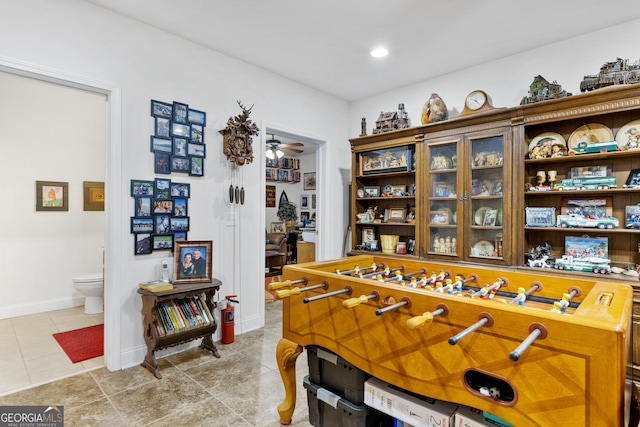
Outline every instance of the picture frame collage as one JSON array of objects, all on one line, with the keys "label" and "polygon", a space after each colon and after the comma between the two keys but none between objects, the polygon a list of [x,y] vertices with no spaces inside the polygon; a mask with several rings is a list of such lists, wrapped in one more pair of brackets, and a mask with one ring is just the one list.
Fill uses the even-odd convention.
[{"label": "picture frame collage", "polygon": [[173,182],[169,179],[156,178],[152,180],[131,180],[131,195],[134,199],[134,214],[131,218],[130,230],[134,237],[134,255],[150,254],[154,251],[165,250],[173,250],[174,243],[180,241],[186,241],[190,223],[190,219],[188,215],[188,201],[190,197],[190,184],[186,183]]},{"label": "picture frame collage", "polygon": [[154,173],[159,174],[183,173],[193,176],[204,176],[204,160],[206,156],[206,148],[204,136],[204,130],[206,126],[206,112],[189,108],[187,104],[176,102],[169,103],[151,99],[151,115],[154,119],[154,133],[150,138],[150,151],[154,153]]}]

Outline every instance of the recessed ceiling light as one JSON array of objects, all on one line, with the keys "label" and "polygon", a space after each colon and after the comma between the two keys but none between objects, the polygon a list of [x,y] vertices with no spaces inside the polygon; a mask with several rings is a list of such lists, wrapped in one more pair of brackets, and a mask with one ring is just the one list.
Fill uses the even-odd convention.
[{"label": "recessed ceiling light", "polygon": [[370,54],[372,57],[379,58],[384,57],[388,55],[388,50],[382,47],[378,48],[377,48],[371,51]]}]

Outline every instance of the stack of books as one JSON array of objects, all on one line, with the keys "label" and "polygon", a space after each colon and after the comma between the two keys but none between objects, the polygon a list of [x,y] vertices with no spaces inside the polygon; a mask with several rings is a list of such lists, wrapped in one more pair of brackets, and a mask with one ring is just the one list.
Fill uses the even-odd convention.
[{"label": "stack of books", "polygon": [[204,293],[196,296],[179,299],[171,299],[158,302],[156,308],[159,321],[156,326],[159,336],[169,335],[177,332],[181,332],[188,329],[201,327],[210,325],[216,322],[206,302],[206,296]]},{"label": "stack of books", "polygon": [[153,280],[155,281],[144,282],[139,284],[139,288],[152,292],[158,292],[165,291],[173,289],[173,285],[171,282],[167,282],[159,280]]}]

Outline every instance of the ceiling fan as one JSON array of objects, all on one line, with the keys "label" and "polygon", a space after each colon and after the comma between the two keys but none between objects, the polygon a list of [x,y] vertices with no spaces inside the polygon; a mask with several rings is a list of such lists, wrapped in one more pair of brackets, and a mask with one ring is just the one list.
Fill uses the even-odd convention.
[{"label": "ceiling fan", "polygon": [[271,139],[266,141],[267,150],[266,151],[265,156],[271,160],[283,157],[285,153],[283,152],[299,153],[303,153],[303,150],[291,147],[304,146],[304,144],[295,142],[296,143],[283,143],[279,140],[275,139],[274,134],[269,134],[271,137]]}]

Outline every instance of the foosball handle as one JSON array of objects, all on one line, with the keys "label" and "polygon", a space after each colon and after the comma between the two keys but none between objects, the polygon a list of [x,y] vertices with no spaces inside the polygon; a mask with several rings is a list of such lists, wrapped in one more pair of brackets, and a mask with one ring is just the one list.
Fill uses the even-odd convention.
[{"label": "foosball handle", "polygon": [[379,293],[375,290],[369,295],[362,295],[356,298],[350,298],[343,301],[343,308],[347,309],[355,307],[366,301],[371,300],[375,300],[379,298]]},{"label": "foosball handle", "polygon": [[292,284],[290,280],[285,280],[287,281],[279,282],[272,282],[268,284],[268,290],[273,291],[273,290],[277,290],[286,287],[290,287]]},{"label": "foosball handle", "polygon": [[299,287],[295,287],[291,289],[284,289],[276,291],[276,297],[277,299],[281,299],[289,297],[293,295],[298,295],[302,292],[301,291]]},{"label": "foosball handle", "polygon": [[409,329],[414,330],[418,327],[422,326],[427,323],[431,323],[435,315],[436,316],[442,315],[446,316],[448,313],[448,307],[443,304],[439,304],[438,309],[432,312],[426,312],[421,315],[413,317],[407,320],[406,324]]}]

